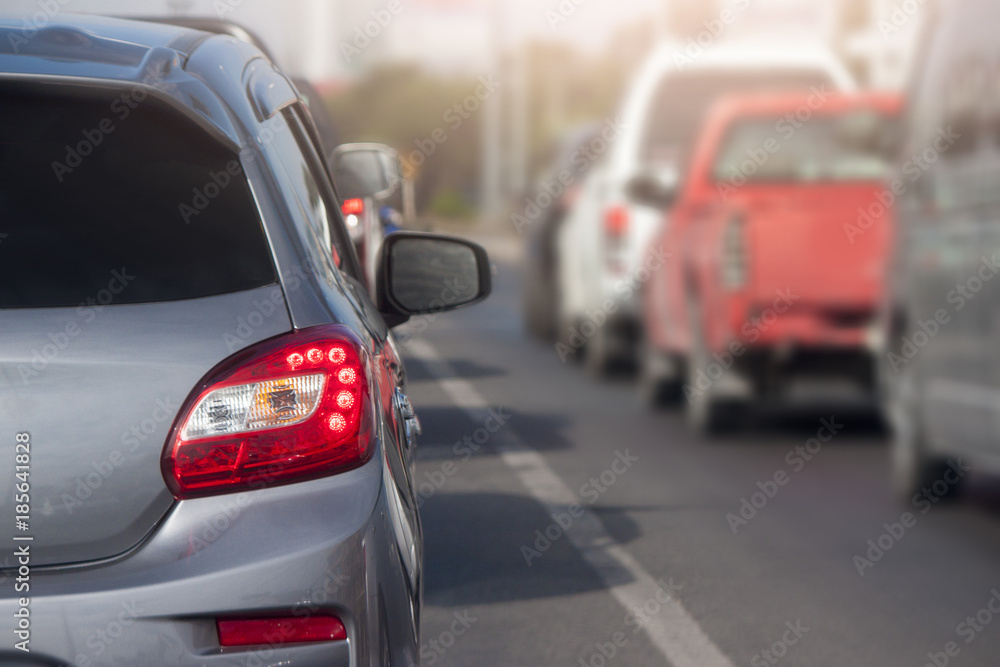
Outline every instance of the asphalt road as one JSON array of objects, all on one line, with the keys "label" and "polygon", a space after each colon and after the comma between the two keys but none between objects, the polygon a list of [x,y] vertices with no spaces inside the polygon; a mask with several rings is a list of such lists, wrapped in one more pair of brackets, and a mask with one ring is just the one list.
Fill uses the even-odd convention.
[{"label": "asphalt road", "polygon": [[494,296],[484,305],[408,325],[409,391],[423,424],[418,467],[426,547],[422,658],[425,665],[689,665],[882,666],[1000,665],[1000,616],[988,608],[1000,609],[1000,496],[997,481],[973,477],[971,498],[930,509],[896,502],[889,490],[886,438],[868,410],[834,399],[760,415],[742,434],[706,442],[689,434],[680,411],[652,412],[642,406],[628,379],[599,384],[589,380],[581,368],[561,362],[553,347],[527,338],[520,316],[518,267],[509,243],[493,246],[498,267]]}]

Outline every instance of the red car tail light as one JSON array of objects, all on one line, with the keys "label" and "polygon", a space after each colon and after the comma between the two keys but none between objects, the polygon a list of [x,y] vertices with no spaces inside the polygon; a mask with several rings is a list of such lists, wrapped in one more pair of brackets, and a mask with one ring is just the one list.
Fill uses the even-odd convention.
[{"label": "red car tail light", "polygon": [[346,640],[347,636],[345,627],[339,618],[332,616],[227,619],[218,619],[216,622],[220,645],[226,647],[266,645],[279,646],[284,644]]},{"label": "red car tail light", "polygon": [[326,325],[286,334],[243,350],[213,369],[187,399],[168,439],[161,462],[168,488],[180,499],[259,488],[330,475],[360,466],[371,459],[373,444],[373,397],[369,356],[357,338],[346,326]]},{"label": "red car tail light", "polygon": [[359,215],[363,213],[364,209],[364,200],[359,198],[345,200],[342,205],[342,213],[345,215]]},{"label": "red car tail light", "polygon": [[629,219],[629,213],[627,208],[622,205],[615,205],[608,208],[605,212],[604,221],[606,234],[610,237],[620,237],[625,235],[628,231]]}]

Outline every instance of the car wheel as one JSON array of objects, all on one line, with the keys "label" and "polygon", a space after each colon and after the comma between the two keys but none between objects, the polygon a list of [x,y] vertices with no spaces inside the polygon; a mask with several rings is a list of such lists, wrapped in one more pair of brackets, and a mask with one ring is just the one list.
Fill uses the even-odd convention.
[{"label": "car wheel", "polygon": [[611,333],[607,330],[608,325],[597,327],[595,332],[586,342],[583,353],[585,369],[590,376],[596,379],[603,379],[607,377],[614,366],[615,358],[613,351],[613,341]]},{"label": "car wheel", "polygon": [[658,350],[648,341],[641,343],[640,354],[639,385],[640,396],[645,404],[652,409],[656,409],[677,405],[683,396],[682,388],[684,377],[680,362],[675,356]]},{"label": "car wheel", "polygon": [[564,317],[559,320],[556,337],[557,343],[557,351],[561,360],[565,362],[571,361],[576,362],[580,361],[583,357],[582,349],[579,345],[579,341],[574,338],[573,331],[575,326],[570,319]]},{"label": "car wheel", "polygon": [[699,372],[703,371],[707,374],[711,359],[709,355],[700,324],[699,310],[695,307],[690,310],[691,316],[693,341],[691,354],[686,365],[686,382],[681,391],[686,399],[686,417],[691,428],[697,433],[703,435],[717,435],[733,431],[742,424],[746,414],[746,405],[733,399],[719,397],[716,388],[717,380],[710,378],[710,382],[706,388],[699,387]]},{"label": "car wheel", "polygon": [[[914,370],[907,366],[899,370],[898,376],[888,380],[885,389],[886,412],[892,428],[891,467],[893,489],[899,501],[905,504],[911,503],[914,497],[941,480],[947,481],[946,475],[951,469],[946,459],[932,454],[929,450],[923,425],[916,405],[917,379]],[[954,500],[961,495],[964,476],[957,483],[948,484],[944,493],[934,495],[941,500]]]}]

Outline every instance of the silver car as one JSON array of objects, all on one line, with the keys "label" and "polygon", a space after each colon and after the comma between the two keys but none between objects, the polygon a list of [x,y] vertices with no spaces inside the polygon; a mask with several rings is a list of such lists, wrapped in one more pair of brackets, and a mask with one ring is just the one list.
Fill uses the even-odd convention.
[{"label": "silver car", "polygon": [[475,244],[439,236],[399,233],[386,241],[372,301],[347,232],[308,111],[287,79],[260,51],[243,41],[179,27],[62,14],[42,29],[26,31],[20,19],[0,17],[0,471],[0,520],[7,545],[0,550],[0,665],[390,665],[417,663],[422,582],[421,528],[411,481],[417,421],[404,391],[405,373],[389,329],[411,316],[471,304],[489,294],[487,255]]}]

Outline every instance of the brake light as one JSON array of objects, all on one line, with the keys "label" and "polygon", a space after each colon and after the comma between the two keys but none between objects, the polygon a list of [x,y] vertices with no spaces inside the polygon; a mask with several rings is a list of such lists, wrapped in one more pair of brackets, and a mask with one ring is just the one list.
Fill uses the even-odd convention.
[{"label": "brake light", "polygon": [[372,457],[373,406],[369,357],[357,337],[346,327],[328,324],[272,338],[230,357],[207,375],[185,403],[163,452],[162,467],[167,485],[178,499],[277,485],[334,474],[360,466]]},{"label": "brake light", "polygon": [[232,619],[218,619],[216,623],[220,645],[225,647],[267,645],[347,640],[346,630],[341,620],[333,616],[292,617]]},{"label": "brake light", "polygon": [[342,211],[344,215],[359,215],[363,213],[364,209],[364,200],[359,198],[345,200],[342,205]]},{"label": "brake light", "polygon": [[629,218],[628,209],[622,205],[616,205],[608,208],[605,212],[605,230],[608,236],[615,237],[623,236],[628,230]]}]

